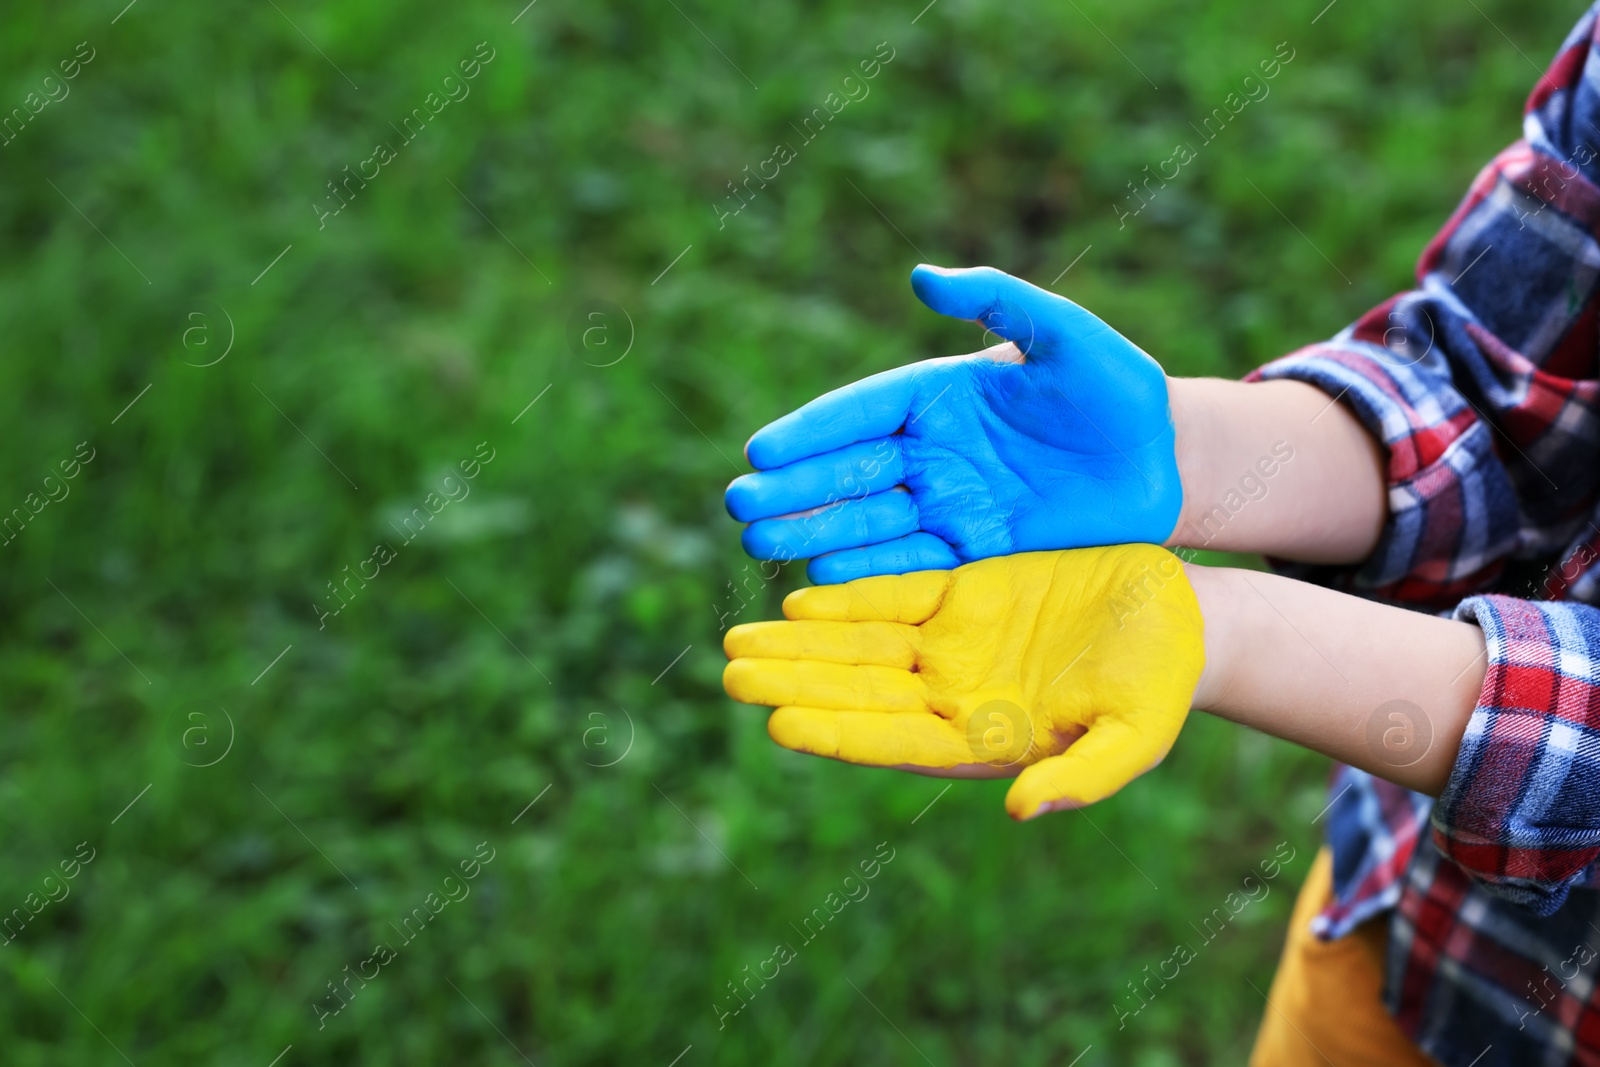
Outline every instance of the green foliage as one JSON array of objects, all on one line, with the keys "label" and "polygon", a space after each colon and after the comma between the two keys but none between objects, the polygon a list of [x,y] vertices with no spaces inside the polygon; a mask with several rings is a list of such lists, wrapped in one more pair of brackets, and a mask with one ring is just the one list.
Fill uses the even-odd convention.
[{"label": "green foliage", "polygon": [[[85,39],[95,58],[5,146],[0,277],[0,507],[20,506],[83,440],[96,456],[9,544],[1,578],[0,909],[22,908],[84,840],[95,858],[0,951],[0,1035],[10,1064],[155,1063],[294,1064],[519,1063],[600,1064],[747,1063],[1069,1063],[1238,1063],[1249,1046],[1296,883],[1315,848],[1325,769],[1319,760],[1198,715],[1165,765],[1096,809],[1014,826],[1002,815],[1003,784],[945,783],[803,759],[769,744],[760,713],[722,695],[719,622],[773,617],[798,568],[768,583],[743,559],[719,498],[749,431],[829,387],[908,360],[976,348],[978,331],[920,310],[905,280],[914,262],[989,263],[1054,286],[1096,310],[1179,374],[1232,374],[1334,331],[1395,289],[1484,159],[1517,136],[1523,96],[1567,28],[1574,5],[1455,4],[1312,4],[1043,2],[783,5],[490,3],[188,4],[24,5],[5,20],[0,108],[20,107]],[[1282,841],[1298,850],[1285,874],[1120,1030],[1114,1007]],[[1210,145],[1191,129],[1286,39],[1296,57]],[[795,929],[883,841],[896,857],[810,944]],[[495,457],[410,545],[395,530],[482,441]],[[481,41],[495,57],[409,144],[395,130]],[[894,57],[810,144],[794,128],[882,43]],[[396,929],[483,841],[495,859],[407,945]],[[714,1006],[781,941],[797,956],[720,1031]],[[1125,227],[1114,206],[1183,140],[1197,157]],[[396,956],[320,1031],[314,1005],[382,941]],[[717,206],[781,141],[796,157],[719,228]],[[396,557],[321,626],[316,608],[382,541]],[[336,217],[328,188],[383,141],[396,153]],[[575,347],[568,322],[596,299],[618,304],[605,329]]]}]

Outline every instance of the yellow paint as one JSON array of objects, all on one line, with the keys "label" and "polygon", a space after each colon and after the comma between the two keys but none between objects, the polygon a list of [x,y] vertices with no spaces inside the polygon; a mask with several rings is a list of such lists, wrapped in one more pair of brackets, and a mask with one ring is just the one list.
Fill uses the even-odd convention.
[{"label": "yellow paint", "polygon": [[1124,545],[990,558],[952,570],[877,577],[795,591],[784,602],[785,621],[737,625],[726,634],[725,689],[736,700],[775,707],[768,724],[771,737],[784,747],[854,763],[960,777],[1017,775],[1005,802],[1014,819],[1095,803],[1161,761],[1181,730],[1204,663],[1203,620],[1178,558],[1156,545]]}]

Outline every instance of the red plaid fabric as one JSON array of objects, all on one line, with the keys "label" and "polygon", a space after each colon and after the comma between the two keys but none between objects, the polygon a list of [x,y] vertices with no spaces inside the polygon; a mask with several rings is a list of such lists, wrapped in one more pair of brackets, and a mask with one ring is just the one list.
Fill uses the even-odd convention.
[{"label": "red plaid fabric", "polygon": [[1396,1019],[1423,1049],[1450,1067],[1600,1063],[1600,669],[1600,455],[1600,56],[1595,52],[1598,4],[1584,15],[1532,91],[1525,110],[1522,137],[1489,163],[1418,263],[1417,287],[1382,303],[1328,342],[1312,345],[1255,371],[1254,379],[1290,378],[1313,383],[1346,404],[1388,450],[1389,521],[1372,556],[1358,567],[1278,566],[1299,577],[1424,610],[1448,610],[1484,630],[1489,670],[1448,785],[1436,802],[1346,766],[1335,771],[1325,830],[1334,854],[1335,899],[1314,921],[1318,936],[1337,938],[1365,920],[1386,915],[1391,930],[1385,995]]}]

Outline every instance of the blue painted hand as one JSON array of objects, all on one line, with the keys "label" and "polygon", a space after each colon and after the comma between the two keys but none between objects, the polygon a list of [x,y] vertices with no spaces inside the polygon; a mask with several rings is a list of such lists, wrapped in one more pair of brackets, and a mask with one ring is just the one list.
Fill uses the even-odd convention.
[{"label": "blue painted hand", "polygon": [[745,452],[758,472],[735,479],[726,492],[728,512],[748,525],[742,541],[750,555],[764,559],[811,558],[808,574],[818,584],[955,566],[992,555],[1136,542],[1163,543],[1176,525],[1182,498],[1165,374],[1156,361],[1083,307],[989,267],[952,270],[922,265],[910,277],[917,296],[934,311],[979,323],[1007,343],[971,355],[933,359],[888,371],[831,392],[764,427],[751,438]]}]

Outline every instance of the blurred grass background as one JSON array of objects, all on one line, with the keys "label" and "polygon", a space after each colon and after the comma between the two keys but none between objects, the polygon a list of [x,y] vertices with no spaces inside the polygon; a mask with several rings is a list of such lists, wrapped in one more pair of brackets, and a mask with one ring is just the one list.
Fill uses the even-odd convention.
[{"label": "blurred grass background", "polygon": [[[720,499],[751,430],[827,388],[905,361],[977,348],[978,330],[922,311],[905,282],[913,263],[994,264],[1079,299],[1180,374],[1234,374],[1335,330],[1399,287],[1481,163],[1518,135],[1521,102],[1581,6],[1428,0],[1409,4],[1040,2],[577,5],[560,1],[210,4],[114,1],[16,7],[0,29],[0,108],[21,107],[83,40],[95,57],[1,152],[0,508],[19,506],[85,440],[96,458],[2,550],[0,664],[0,913],[25,908],[0,947],[0,1039],[6,1063],[321,1064],[1051,1064],[1238,1064],[1248,1050],[1294,889],[1316,845],[1326,765],[1293,749],[1196,715],[1166,765],[1095,809],[1018,826],[1003,817],[1003,783],[945,783],[802,758],[771,746],[760,713],[722,695],[719,623],[773,616],[800,573],[752,577]],[[483,441],[495,460],[324,629],[312,605]],[[312,207],[483,41],[495,58],[325,229]],[[1128,983],[1141,981],[1284,840],[1298,852],[1284,873],[1135,1017]],[[792,929],[883,841],[896,858],[810,945]],[[1211,145],[1191,130],[1285,40],[1296,57]],[[394,930],[483,841],[496,858],[409,946]],[[809,145],[791,130],[883,43],[895,57]],[[1124,229],[1112,207],[1182,140],[1199,155]],[[782,140],[799,155],[723,229],[713,206]],[[799,956],[719,1030],[716,1005],[782,941]],[[320,1029],[315,1005],[382,941],[398,956]],[[36,909],[80,841],[96,851],[61,901]],[[616,304],[602,332],[575,346],[568,326],[597,300]]]}]

